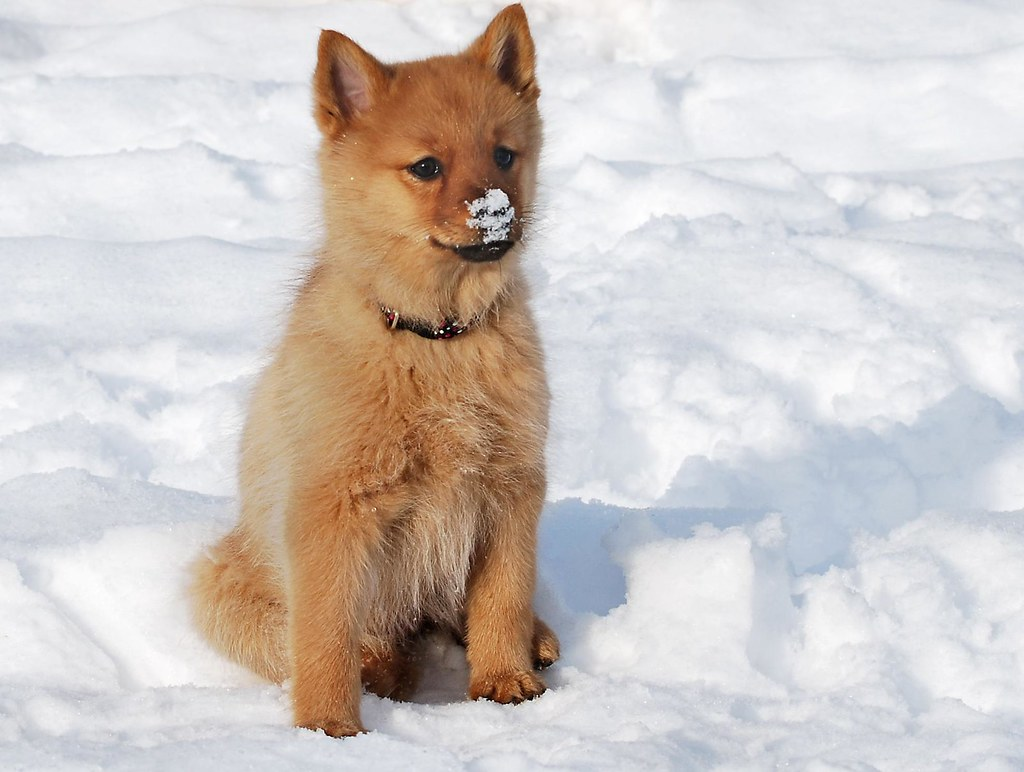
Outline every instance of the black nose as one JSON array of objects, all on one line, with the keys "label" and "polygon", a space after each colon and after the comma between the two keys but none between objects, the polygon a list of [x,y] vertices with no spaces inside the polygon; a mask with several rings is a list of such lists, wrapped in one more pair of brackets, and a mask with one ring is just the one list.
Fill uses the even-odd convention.
[{"label": "black nose", "polygon": [[498,260],[514,245],[514,241],[504,240],[476,245],[455,247],[454,250],[461,258],[473,262],[486,262]]}]

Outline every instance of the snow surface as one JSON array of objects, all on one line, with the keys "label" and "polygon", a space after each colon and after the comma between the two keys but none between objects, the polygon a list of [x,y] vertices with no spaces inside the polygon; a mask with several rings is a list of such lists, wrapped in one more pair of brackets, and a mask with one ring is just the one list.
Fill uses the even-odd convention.
[{"label": "snow surface", "polygon": [[159,0],[110,2],[5,0],[0,2],[0,762],[0,769],[622,769],[1020,769],[1024,762],[1024,5],[1008,0],[787,0],[527,1],[538,48],[547,142],[543,165],[544,207],[527,254],[554,392],[549,501],[541,529],[539,606],[563,637],[563,656],[542,699],[516,707],[464,702],[465,672],[459,651],[432,643],[428,679],[415,703],[363,699],[369,734],[342,741],[289,727],[287,695],[213,655],[189,627],[182,595],[183,565],[233,521],[235,445],[248,391],[319,231],[308,86],[319,28],[341,29],[387,60],[458,49],[481,31],[500,3],[424,0],[411,3]]}]

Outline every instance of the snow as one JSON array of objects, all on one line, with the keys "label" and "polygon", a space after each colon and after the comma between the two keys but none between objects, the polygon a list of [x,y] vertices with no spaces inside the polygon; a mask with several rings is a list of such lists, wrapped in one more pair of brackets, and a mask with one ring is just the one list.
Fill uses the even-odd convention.
[{"label": "snow", "polygon": [[515,208],[511,206],[508,196],[503,190],[491,188],[472,201],[465,202],[471,216],[465,221],[468,226],[482,231],[483,243],[488,244],[506,239],[515,220]]},{"label": "snow", "polygon": [[99,3],[6,1],[0,4],[0,625],[0,767],[7,769],[306,769],[329,766],[442,769],[1017,769],[1024,765],[1024,161],[1024,7],[967,0],[761,3],[754,0],[526,2],[538,49],[546,143],[541,176],[543,199],[526,256],[554,394],[547,508],[541,525],[538,606],[562,637],[563,659],[547,673],[548,693],[519,707],[465,701],[461,652],[431,641],[427,676],[415,703],[363,698],[368,734],[340,741],[290,727],[287,694],[217,657],[189,626],[183,595],[184,565],[234,520],[236,445],[247,394],[320,233],[308,86],[319,28],[341,29],[386,61],[454,50],[477,35],[501,4],[443,0],[410,3],[162,0]]}]

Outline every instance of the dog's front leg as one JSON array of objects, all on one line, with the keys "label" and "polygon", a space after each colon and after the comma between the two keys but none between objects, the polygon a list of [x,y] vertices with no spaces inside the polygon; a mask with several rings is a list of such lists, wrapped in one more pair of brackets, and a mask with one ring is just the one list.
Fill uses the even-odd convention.
[{"label": "dog's front leg", "polygon": [[361,662],[360,644],[365,627],[375,568],[378,533],[377,522],[338,500],[338,494],[321,493],[295,497],[289,515],[286,536],[290,566],[289,589],[289,639],[292,664],[292,700],[295,725],[313,730],[320,729],[333,737],[350,736],[363,731],[359,713],[361,690],[360,668]]},{"label": "dog's front leg", "polygon": [[542,474],[537,472],[518,491],[508,493],[511,506],[496,515],[488,536],[478,552],[470,578],[466,605],[467,657],[470,668],[469,697],[473,699],[483,697],[503,703],[516,703],[536,697],[545,691],[545,682],[532,670],[534,623],[532,605],[535,582],[536,529],[543,500],[544,483]]}]

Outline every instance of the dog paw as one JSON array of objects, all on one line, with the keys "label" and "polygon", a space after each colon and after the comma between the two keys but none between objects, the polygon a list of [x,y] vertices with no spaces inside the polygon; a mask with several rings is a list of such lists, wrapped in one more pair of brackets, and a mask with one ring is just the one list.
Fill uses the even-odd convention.
[{"label": "dog paw", "polygon": [[535,618],[535,624],[532,645],[533,663],[535,669],[542,669],[550,666],[560,658],[560,647],[558,638],[550,628],[540,618]]},{"label": "dog paw", "polygon": [[367,731],[358,723],[334,720],[324,720],[322,721],[314,721],[304,722],[298,725],[299,727],[313,731],[321,730],[330,737],[339,738],[354,736]]},{"label": "dog paw", "polygon": [[474,680],[471,684],[469,693],[470,699],[484,698],[505,704],[514,704],[532,699],[544,693],[546,689],[544,682],[536,673],[529,671],[518,671],[493,676],[489,676]]}]

